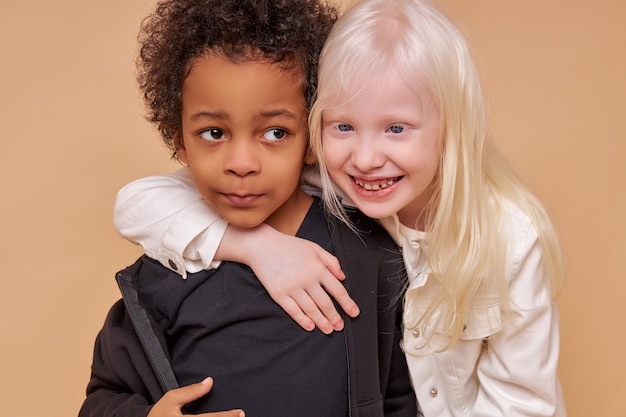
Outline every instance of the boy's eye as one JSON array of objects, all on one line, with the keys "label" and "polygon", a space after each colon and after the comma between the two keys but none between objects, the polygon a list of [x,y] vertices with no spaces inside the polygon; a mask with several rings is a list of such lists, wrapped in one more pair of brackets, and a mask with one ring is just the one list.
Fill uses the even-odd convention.
[{"label": "boy's eye", "polygon": [[396,124],[389,127],[389,130],[392,132],[390,133],[398,134],[403,132],[404,130],[404,126]]},{"label": "boy's eye", "polygon": [[350,125],[346,123],[340,123],[338,124],[337,125],[337,129],[342,132],[347,132],[353,130],[351,125]]},{"label": "boy's eye", "polygon": [[272,141],[279,141],[283,139],[284,139],[287,134],[287,132],[283,129],[275,128],[269,130],[265,132],[263,136],[265,140]]},{"label": "boy's eye", "polygon": [[224,133],[221,129],[213,128],[212,129],[208,129],[201,132],[200,135],[204,140],[211,141],[219,140],[225,137]]}]

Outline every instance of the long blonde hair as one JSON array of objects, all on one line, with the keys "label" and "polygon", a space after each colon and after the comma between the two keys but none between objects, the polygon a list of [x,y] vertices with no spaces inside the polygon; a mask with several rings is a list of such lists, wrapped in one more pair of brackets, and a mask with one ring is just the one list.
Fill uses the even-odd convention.
[{"label": "long blonde hair", "polygon": [[420,0],[362,0],[346,12],[334,26],[321,54],[317,97],[310,114],[311,144],[318,158],[322,177],[324,199],[331,213],[345,219],[343,208],[337,196],[322,157],[322,118],[324,109],[356,97],[362,85],[354,81],[385,76],[385,70],[392,62],[413,91],[427,91],[439,113],[441,125],[441,159],[438,173],[432,185],[432,195],[422,214],[428,238],[428,262],[432,271],[430,277],[438,280],[441,285],[439,293],[423,315],[404,322],[409,328],[428,322],[449,336],[448,346],[458,339],[466,323],[471,302],[481,293],[498,294],[503,310],[508,305],[507,272],[507,232],[503,224],[504,204],[509,201],[518,206],[531,220],[537,232],[542,250],[547,279],[551,280],[553,298],[557,297],[564,284],[563,265],[556,232],[543,206],[515,175],[501,155],[487,138],[484,101],[477,72],[464,37],[451,21],[433,6]]}]

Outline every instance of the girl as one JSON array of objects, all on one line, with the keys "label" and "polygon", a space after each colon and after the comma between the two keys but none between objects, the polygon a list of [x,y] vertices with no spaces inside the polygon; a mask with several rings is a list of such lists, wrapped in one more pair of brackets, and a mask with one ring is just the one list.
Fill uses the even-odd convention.
[{"label": "girl", "polygon": [[[543,207],[512,172],[487,137],[483,99],[477,73],[464,38],[448,18],[432,6],[420,0],[363,0],[346,12],[335,25],[320,57],[318,95],[310,116],[312,146],[318,155],[323,195],[330,212],[345,219],[344,205],[354,205],[369,216],[377,218],[402,247],[410,283],[404,298],[404,347],[418,399],[426,416],[564,416],[565,410],[557,373],[559,342],[558,314],[555,300],[563,286],[563,269],[556,233]],[[128,233],[131,224],[123,211],[116,214],[121,233],[155,251],[166,234],[172,236],[187,207],[179,207],[176,213],[155,216],[167,227],[167,233],[153,233],[151,241]],[[291,299],[301,303],[301,311],[310,311],[310,304],[316,302],[335,327],[340,327],[307,280]],[[119,200],[159,196],[159,180],[153,189],[137,183],[122,191]],[[200,259],[194,251],[206,237],[205,227],[191,234],[187,223],[185,235],[194,237],[182,246],[190,259]],[[219,250],[241,245],[231,243],[233,236],[241,233],[229,228]],[[253,242],[256,231],[236,242]],[[296,242],[291,242],[282,253],[292,251]],[[350,302],[342,299],[341,306],[350,309]],[[162,193],[161,201],[171,198],[170,194]],[[323,287],[328,281],[326,277],[318,280]],[[265,238],[262,245],[269,248],[271,242]],[[342,295],[333,287],[330,295]]]},{"label": "girl", "polygon": [[332,212],[342,217],[344,210],[332,186],[331,178],[363,213],[379,220],[402,247],[410,283],[405,295],[403,344],[417,393],[425,415],[564,415],[564,408],[556,370],[558,355],[558,314],[554,300],[563,286],[562,264],[556,234],[541,204],[520,182],[486,138],[485,114],[478,76],[463,36],[445,16],[425,3],[415,0],[365,0],[346,13],[335,25],[320,57],[319,92],[310,117],[312,147],[318,154],[325,201]]}]

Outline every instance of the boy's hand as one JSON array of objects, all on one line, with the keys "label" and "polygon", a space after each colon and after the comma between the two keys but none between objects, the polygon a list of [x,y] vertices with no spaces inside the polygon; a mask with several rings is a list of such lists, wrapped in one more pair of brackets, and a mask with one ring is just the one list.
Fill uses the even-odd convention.
[{"label": "boy's hand", "polygon": [[[256,239],[250,239],[250,229],[247,230],[245,239],[237,239],[240,245],[250,244],[246,251],[248,259],[244,262],[251,267],[272,298],[303,328],[310,331],[317,327],[326,334],[343,329],[344,323],[331,299],[332,296],[349,317],[357,317],[360,311],[357,305],[348,294],[341,282],[345,277],[337,259],[314,242],[281,233],[266,225],[261,225],[255,229]],[[231,231],[226,232],[226,238]]]},{"label": "boy's hand", "polygon": [[[211,390],[213,383],[212,378],[207,378],[201,382],[190,385],[167,392],[152,408],[147,417],[178,417],[183,416],[181,409],[187,404],[205,395]],[[210,417],[245,417],[245,413],[241,410],[231,410],[229,411],[199,414],[195,416]]]}]

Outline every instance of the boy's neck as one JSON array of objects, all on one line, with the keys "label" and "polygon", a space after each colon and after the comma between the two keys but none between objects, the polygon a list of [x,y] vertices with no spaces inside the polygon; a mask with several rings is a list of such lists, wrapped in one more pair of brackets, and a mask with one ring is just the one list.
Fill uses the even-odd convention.
[{"label": "boy's neck", "polygon": [[305,193],[299,186],[292,196],[264,222],[283,234],[295,236],[308,212],[314,199]]}]

